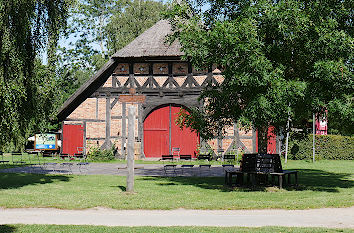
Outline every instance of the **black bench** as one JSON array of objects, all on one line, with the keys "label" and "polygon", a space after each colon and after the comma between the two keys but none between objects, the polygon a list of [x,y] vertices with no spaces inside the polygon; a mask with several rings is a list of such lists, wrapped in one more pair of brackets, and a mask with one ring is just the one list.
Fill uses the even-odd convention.
[{"label": "black bench", "polygon": [[226,154],[223,156],[223,160],[226,161],[235,161],[236,159],[234,154]]},{"label": "black bench", "polygon": [[[283,187],[283,185],[286,175],[287,177],[287,185],[289,186],[293,185],[298,186],[298,171],[283,170],[282,172],[278,172],[270,173],[270,174],[272,178],[272,184],[274,184],[274,178],[277,177],[278,179],[278,184],[280,189],[284,188]],[[291,175],[294,175],[294,182],[292,185],[291,180]]]},{"label": "black bench", "polygon": [[2,152],[0,152],[1,157],[2,155],[2,160],[0,160],[0,163],[9,163],[9,160],[4,160],[4,153]]},{"label": "black bench", "polygon": [[161,159],[159,160],[162,161],[167,160],[171,160],[172,161],[174,157],[174,156],[170,154],[168,155],[162,155]]},{"label": "black bench", "polygon": [[190,160],[191,162],[192,156],[190,155],[180,155],[179,158],[180,156],[180,160]]},{"label": "black bench", "polygon": [[[280,158],[278,154],[244,154],[242,158],[240,169],[238,170],[229,167],[225,167],[225,184],[231,186],[234,184],[239,185],[243,185],[243,179],[244,175],[247,175],[247,183],[251,182],[253,186],[254,185],[262,183],[266,185],[268,184],[268,176],[272,176],[272,185],[274,185],[275,177],[277,177],[277,184],[281,190],[283,187],[284,181],[287,176],[287,185],[291,185],[291,175],[295,176],[294,177],[294,185],[298,185],[298,181],[297,177],[298,171],[283,170],[282,167]],[[233,174],[237,176],[236,183],[232,183],[232,178]]]},{"label": "black bench", "polygon": [[[225,184],[229,186],[238,185],[240,186],[243,185],[243,172],[242,172],[238,169],[230,166],[226,166],[224,167],[225,173]],[[233,178],[231,178],[235,175],[236,176],[236,180],[237,181],[233,182]]]},{"label": "black bench", "polygon": [[199,154],[197,157],[198,160],[206,160],[210,161],[212,156],[209,154]]},{"label": "black bench", "polygon": [[26,163],[23,159],[23,154],[25,153],[21,152],[11,152],[12,159],[12,163],[15,164],[26,164]]}]

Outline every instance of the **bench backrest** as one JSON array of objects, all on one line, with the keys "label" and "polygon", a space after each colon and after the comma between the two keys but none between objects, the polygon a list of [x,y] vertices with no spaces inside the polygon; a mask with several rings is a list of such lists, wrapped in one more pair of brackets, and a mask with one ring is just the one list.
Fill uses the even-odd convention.
[{"label": "bench backrest", "polygon": [[246,172],[262,172],[266,173],[277,172],[282,172],[282,167],[280,158],[279,154],[244,154],[242,157],[241,165],[240,166],[240,170]]}]

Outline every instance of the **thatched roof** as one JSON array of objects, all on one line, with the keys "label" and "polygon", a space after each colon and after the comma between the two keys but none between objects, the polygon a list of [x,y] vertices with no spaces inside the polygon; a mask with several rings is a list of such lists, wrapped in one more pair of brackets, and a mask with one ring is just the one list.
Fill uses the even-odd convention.
[{"label": "thatched roof", "polygon": [[180,56],[185,54],[181,50],[181,44],[176,40],[171,44],[168,42],[166,42],[166,36],[172,33],[171,27],[170,23],[166,20],[161,20],[155,24],[155,25],[148,29],[129,44],[114,54],[113,57],[125,58],[134,57],[134,58],[141,57],[153,57],[176,56]]}]

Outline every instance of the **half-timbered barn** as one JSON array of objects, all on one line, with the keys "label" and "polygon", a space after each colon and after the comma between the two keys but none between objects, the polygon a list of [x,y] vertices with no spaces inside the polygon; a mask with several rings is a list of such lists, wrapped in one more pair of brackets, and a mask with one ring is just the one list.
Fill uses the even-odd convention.
[{"label": "half-timbered barn", "polygon": [[159,157],[163,154],[171,154],[174,148],[180,148],[180,153],[195,156],[198,147],[207,148],[215,153],[227,153],[238,148],[242,149],[246,152],[257,152],[257,142],[256,131],[242,131],[235,126],[228,128],[222,137],[207,141],[201,140],[197,134],[187,129],[181,130],[175,123],[176,116],[181,106],[189,108],[204,105],[198,98],[201,91],[207,84],[213,85],[223,81],[222,73],[215,66],[206,71],[196,71],[189,62],[181,60],[182,53],[180,44],[176,41],[171,44],[165,43],[165,36],[172,32],[168,21],[161,20],[125,47],[113,55],[109,61],[90,79],[83,85],[67,100],[59,111],[58,117],[62,124],[62,153],[74,154],[81,150],[87,151],[91,146],[98,146],[102,148],[109,148],[115,146],[120,156],[124,157],[126,153],[127,133],[127,109],[130,104],[120,102],[118,97],[122,94],[127,94],[131,88],[135,88],[137,93],[146,96],[146,102],[137,104],[135,140],[135,153],[141,158]]}]

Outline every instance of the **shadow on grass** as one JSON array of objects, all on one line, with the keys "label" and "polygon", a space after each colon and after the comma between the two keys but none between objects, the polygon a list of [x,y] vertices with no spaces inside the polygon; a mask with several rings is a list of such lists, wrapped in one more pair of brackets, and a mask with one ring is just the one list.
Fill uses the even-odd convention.
[{"label": "shadow on grass", "polygon": [[121,191],[125,192],[126,191],[126,187],[124,186],[118,186],[119,189],[121,189]]},{"label": "shadow on grass", "polygon": [[348,173],[334,173],[321,170],[313,169],[295,169],[299,171],[298,177],[299,181],[299,187],[295,190],[308,190],[324,192],[339,192],[338,188],[342,188],[346,189],[347,188],[349,189],[354,187],[354,181],[349,179],[352,174]]},{"label": "shadow on grass", "polygon": [[57,175],[49,175],[39,174],[17,173],[0,173],[0,189],[13,189],[22,187],[28,185],[41,184],[52,183],[55,181],[59,181],[68,182],[71,178],[67,176]]},{"label": "shadow on grass", "polygon": [[[321,192],[339,192],[339,188],[349,189],[354,187],[354,181],[349,179],[352,174],[346,173],[334,173],[321,170],[311,169],[295,169],[300,172],[298,174],[298,186],[286,186],[287,178],[285,182],[284,180],[285,185],[284,189],[290,191],[302,191],[309,190]],[[224,185],[224,177],[141,177],[137,179],[143,180],[147,180],[156,181],[158,185],[165,186],[180,185],[191,186],[195,186],[199,188],[219,190],[223,192],[227,192],[238,191],[242,192],[263,191],[267,191],[268,185],[267,187],[260,185],[253,187],[248,186],[240,187],[236,187],[232,188]]]},{"label": "shadow on grass", "polygon": [[5,233],[9,233],[14,232],[16,231],[16,227],[7,225],[0,225],[0,232]]}]

